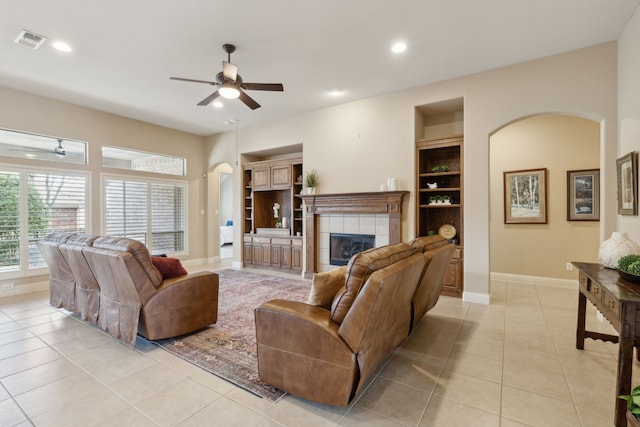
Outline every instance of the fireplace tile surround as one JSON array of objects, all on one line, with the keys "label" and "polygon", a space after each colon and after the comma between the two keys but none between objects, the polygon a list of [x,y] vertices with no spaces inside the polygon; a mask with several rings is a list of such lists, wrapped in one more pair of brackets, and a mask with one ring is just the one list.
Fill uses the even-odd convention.
[{"label": "fireplace tile surround", "polygon": [[318,271],[328,271],[337,267],[330,264],[330,233],[345,233],[367,235],[375,235],[375,247],[383,246],[389,244],[389,214],[346,214],[336,213],[334,214],[325,214],[319,216],[318,239]]},{"label": "fireplace tile surround", "polygon": [[304,202],[305,222],[305,277],[310,278],[314,272],[328,271],[336,267],[330,265],[329,244],[329,233],[374,234],[376,239],[375,243],[376,247],[400,242],[402,234],[401,230],[402,216],[402,199],[409,191],[376,192],[300,195]]}]

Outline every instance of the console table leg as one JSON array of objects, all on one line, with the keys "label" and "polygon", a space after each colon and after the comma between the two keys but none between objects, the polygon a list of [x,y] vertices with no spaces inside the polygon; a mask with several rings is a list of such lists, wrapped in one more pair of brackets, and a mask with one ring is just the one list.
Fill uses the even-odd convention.
[{"label": "console table leg", "polygon": [[577,319],[576,338],[576,348],[582,350],[584,349],[585,333],[585,327],[586,305],[586,296],[579,290],[578,313]]},{"label": "console table leg", "polygon": [[624,399],[620,399],[616,396],[623,395],[627,395],[631,393],[631,384],[633,357],[633,347],[634,341],[632,337],[628,336],[623,336],[621,334],[619,343],[618,368],[616,386],[615,423],[616,427],[627,427],[626,417],[627,403]]}]

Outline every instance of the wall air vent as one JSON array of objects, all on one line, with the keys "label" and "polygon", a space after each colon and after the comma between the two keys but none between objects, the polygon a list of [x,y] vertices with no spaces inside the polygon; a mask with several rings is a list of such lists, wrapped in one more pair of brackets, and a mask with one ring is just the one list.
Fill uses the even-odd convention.
[{"label": "wall air vent", "polygon": [[34,49],[38,49],[47,39],[46,37],[39,35],[27,30],[23,30],[19,35],[14,41],[16,43]]}]

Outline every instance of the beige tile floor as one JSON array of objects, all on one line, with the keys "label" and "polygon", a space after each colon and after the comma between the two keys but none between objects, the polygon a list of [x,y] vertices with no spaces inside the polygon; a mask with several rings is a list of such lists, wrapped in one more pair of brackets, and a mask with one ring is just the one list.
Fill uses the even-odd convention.
[{"label": "beige tile floor", "polygon": [[[605,426],[612,425],[617,347],[613,344],[588,340],[584,352],[574,348],[577,298],[577,290],[522,283],[493,282],[491,288],[491,305],[466,303],[458,299],[443,297],[403,345],[379,371],[366,390],[347,408],[326,407],[287,395],[277,403],[265,401],[152,345],[138,344],[134,350],[121,344],[94,327],[50,306],[47,293],[37,293],[0,299],[0,426],[41,426],[337,426]],[[609,332],[614,330],[589,306],[587,323],[588,329]],[[218,264],[208,268],[214,269],[226,266]]]}]

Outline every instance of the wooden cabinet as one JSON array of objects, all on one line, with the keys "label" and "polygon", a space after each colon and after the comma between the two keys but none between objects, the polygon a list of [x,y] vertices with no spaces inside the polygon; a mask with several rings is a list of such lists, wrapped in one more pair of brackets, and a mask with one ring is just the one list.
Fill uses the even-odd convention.
[{"label": "wooden cabinet", "polygon": [[[290,271],[302,271],[302,242],[303,222],[302,199],[296,196],[302,191],[302,158],[253,162],[244,165],[244,241],[243,258],[246,265],[274,268]],[[278,207],[278,218],[274,217],[274,207],[277,203]]]},{"label": "wooden cabinet", "polygon": [[463,135],[456,135],[450,137],[434,139],[424,139],[416,141],[416,226],[417,236],[424,236],[439,233],[442,226],[449,225],[454,226],[457,234],[449,239],[458,245],[445,279],[443,294],[461,297],[463,289],[463,207],[464,203],[463,188]]}]

